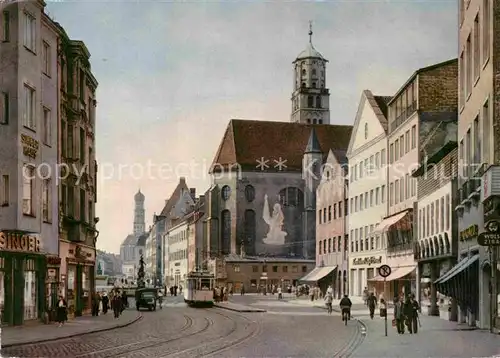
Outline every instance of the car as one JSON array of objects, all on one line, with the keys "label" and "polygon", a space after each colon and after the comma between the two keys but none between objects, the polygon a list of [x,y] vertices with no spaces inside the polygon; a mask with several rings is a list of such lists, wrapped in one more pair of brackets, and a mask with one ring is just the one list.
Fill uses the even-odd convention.
[{"label": "car", "polygon": [[153,310],[156,311],[156,305],[158,297],[158,292],[156,288],[144,288],[140,289],[137,289],[135,293],[136,307],[138,311],[142,308],[148,308],[149,311]]}]

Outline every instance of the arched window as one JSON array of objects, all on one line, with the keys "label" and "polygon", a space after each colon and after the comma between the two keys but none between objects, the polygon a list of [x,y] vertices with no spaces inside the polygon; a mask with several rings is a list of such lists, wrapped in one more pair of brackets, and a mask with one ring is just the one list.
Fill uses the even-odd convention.
[{"label": "arched window", "polygon": [[244,226],[245,236],[244,240],[245,244],[245,251],[250,255],[254,255],[255,251],[256,235],[256,216],[254,210],[246,210],[244,214]]},{"label": "arched window", "polygon": [[316,88],[316,82],[313,82],[312,84],[312,88]]},{"label": "arched window", "polygon": [[318,122],[318,124],[323,124],[323,120],[321,119],[319,119]]},{"label": "arched window", "polygon": [[304,69],[302,69],[302,75],[305,76],[306,74],[306,70]]},{"label": "arched window", "polygon": [[301,190],[295,187],[288,187],[286,188],[281,190],[279,194],[279,201],[282,206],[286,206],[301,207],[303,206],[303,194]]},{"label": "arched window", "polygon": [[314,97],[312,96],[308,96],[308,108],[313,108],[314,106]]},{"label": "arched window", "polygon": [[315,119],[313,119],[313,124],[317,124],[317,120]]},{"label": "arched window", "polygon": [[318,96],[316,98],[316,106],[317,108],[321,108],[321,98],[322,97]]},{"label": "arched window", "polygon": [[312,75],[315,76],[316,74],[316,69],[312,69]]},{"label": "arched window", "polygon": [[368,137],[368,123],[365,123],[364,134],[365,135],[365,139],[369,138]]},{"label": "arched window", "polygon": [[224,210],[221,214],[221,236],[222,240],[221,244],[222,246],[221,248],[222,254],[226,255],[230,253],[231,241],[231,214],[229,210]]},{"label": "arched window", "polygon": [[255,190],[253,186],[251,185],[247,185],[245,188],[245,197],[248,202],[253,202],[253,201],[255,198]]}]

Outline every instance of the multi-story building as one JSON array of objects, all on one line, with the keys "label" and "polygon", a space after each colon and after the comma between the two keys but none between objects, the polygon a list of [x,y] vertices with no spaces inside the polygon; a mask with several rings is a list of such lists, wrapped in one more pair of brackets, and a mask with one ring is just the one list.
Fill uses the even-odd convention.
[{"label": "multi-story building", "polygon": [[59,40],[63,35],[60,30],[44,12],[44,1],[14,2],[2,7],[0,23],[0,216],[0,307],[2,323],[10,325],[21,325],[24,321],[40,319],[48,306],[52,310],[57,302],[59,285],[58,231],[59,219],[57,184],[58,140],[58,68],[57,64]]},{"label": "multi-story building", "polygon": [[346,228],[347,220],[347,176],[347,159],[344,151],[330,151],[324,163],[321,180],[316,191],[317,218],[316,227],[316,268],[302,280],[316,282],[323,292],[331,285],[335,296],[340,298],[342,294],[347,293],[348,240]]},{"label": "multi-story building", "polygon": [[366,290],[382,292],[383,288],[374,281],[370,281],[378,275],[376,269],[387,261],[385,243],[380,234],[374,234],[374,229],[387,215],[387,131],[388,127],[387,116],[387,104],[391,97],[383,96],[374,96],[371,91],[365,89],[362,93],[347,153],[349,164],[349,194],[350,214],[348,218],[349,222],[349,239],[350,243],[349,258],[349,274],[350,292],[351,296],[361,296]]},{"label": "multi-story building", "polygon": [[[417,200],[417,179],[411,176],[428,153],[432,153],[445,144],[446,136],[432,135],[445,126],[451,139],[456,132],[457,108],[457,87],[458,71],[457,60],[453,59],[417,70],[396,93],[388,103],[388,189],[388,215],[375,229],[373,234],[382,236],[387,248],[387,263],[392,269],[391,275],[387,277],[388,284],[386,297],[391,297],[416,291],[416,264],[414,258],[413,225],[414,205]],[[372,281],[383,281],[378,275]]]},{"label": "multi-story building", "polygon": [[59,104],[59,162],[67,166],[61,173],[62,178],[59,187],[60,217],[61,215],[59,251],[61,259],[61,281],[65,283],[64,295],[68,303],[68,311],[78,316],[91,309],[91,298],[94,287],[96,241],[98,234],[96,227],[98,219],[95,215],[95,204],[97,200],[97,163],[95,159],[96,97],[97,82],[91,71],[89,51],[83,42],[70,39],[60,26],[61,35],[58,54]]},{"label": "multi-story building", "polygon": [[[470,287],[459,286],[469,295],[467,299],[460,302],[459,320],[483,328],[500,327],[500,320],[498,316],[498,306],[489,301],[494,289],[498,293],[499,281],[492,281],[492,274],[496,273],[497,279],[500,275],[493,262],[487,247],[480,247],[477,242],[477,235],[484,231],[485,224],[490,220],[500,218],[498,207],[500,192],[496,189],[500,174],[499,167],[491,164],[498,163],[500,155],[499,125],[500,111],[499,93],[500,89],[500,3],[492,0],[469,0],[460,2],[459,43],[459,123],[458,127],[459,159],[461,166],[459,173],[459,182],[460,202],[455,209],[459,217],[458,224],[459,236],[464,239],[459,242],[459,262],[456,267],[465,266],[461,274],[457,274],[458,270],[453,271],[454,276],[449,285],[460,285],[461,280],[467,275]],[[477,179],[482,177],[483,184]]]},{"label": "multi-story building", "polygon": [[171,286],[177,286],[186,287],[186,279],[188,272],[188,245],[190,233],[188,220],[181,220],[176,225],[170,228],[164,236],[167,243],[168,253],[168,261],[166,265],[168,272],[166,285]]},{"label": "multi-story building", "polygon": [[[457,219],[454,210],[458,200],[457,175],[458,163],[456,138],[449,138],[450,140],[442,148],[431,154],[413,174],[417,179],[418,199],[415,209],[417,213],[414,225],[415,248],[413,253],[418,264],[417,277],[417,297],[425,313],[457,321],[457,300],[442,299],[438,302],[438,291],[436,283],[440,277],[439,293],[457,297],[448,288],[447,280],[445,275],[456,262],[458,243]],[[447,130],[445,126],[441,131],[441,135],[446,135]],[[451,131],[453,137],[455,131]]]}]

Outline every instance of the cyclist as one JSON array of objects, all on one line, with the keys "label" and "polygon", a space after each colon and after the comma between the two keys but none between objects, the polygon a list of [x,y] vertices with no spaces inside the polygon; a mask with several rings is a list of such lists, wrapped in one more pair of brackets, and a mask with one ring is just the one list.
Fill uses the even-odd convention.
[{"label": "cyclist", "polygon": [[344,313],[347,314],[347,317],[349,321],[351,318],[351,311],[352,303],[347,294],[345,294],[343,298],[342,298],[340,302],[341,313],[342,320],[344,320]]}]

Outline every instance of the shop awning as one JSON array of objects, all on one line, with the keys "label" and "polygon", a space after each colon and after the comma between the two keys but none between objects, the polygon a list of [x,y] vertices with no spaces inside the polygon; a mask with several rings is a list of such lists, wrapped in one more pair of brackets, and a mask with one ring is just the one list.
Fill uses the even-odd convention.
[{"label": "shop awning", "polygon": [[306,282],[316,282],[318,281],[332,272],[337,268],[336,264],[335,266],[329,266],[317,267],[314,269],[309,273],[300,279],[299,281]]},{"label": "shop awning", "polygon": [[437,284],[443,284],[462,272],[469,267],[474,263],[479,260],[479,254],[477,254],[473,256],[462,260],[450,270],[433,283]]},{"label": "shop awning", "polygon": [[402,219],[408,214],[409,210],[407,210],[400,213],[387,218],[383,220],[377,225],[371,235],[381,234],[386,231],[392,226]]},{"label": "shop awning", "polygon": [[[399,279],[413,272],[416,268],[416,266],[407,266],[403,267],[393,268],[391,274],[385,279],[387,282]],[[368,280],[371,281],[384,281],[383,277],[379,275],[378,275]]]}]

